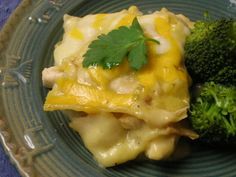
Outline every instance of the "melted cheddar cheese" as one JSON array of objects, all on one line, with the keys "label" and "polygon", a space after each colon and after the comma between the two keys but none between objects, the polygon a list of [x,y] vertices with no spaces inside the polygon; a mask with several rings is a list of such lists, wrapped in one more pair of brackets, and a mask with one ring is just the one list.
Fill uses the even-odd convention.
[{"label": "melted cheddar cheese", "polygon": [[[44,85],[53,86],[52,90],[48,94],[44,106],[44,110],[48,111],[59,110],[70,110],[87,113],[87,117],[74,116],[70,124],[72,128],[79,132],[87,148],[91,151],[98,162],[106,167],[115,165],[137,157],[140,153],[145,152],[147,156],[152,159],[162,159],[170,156],[180,135],[188,136],[192,138],[196,138],[195,134],[189,130],[185,129],[178,130],[174,125],[187,117],[187,109],[189,106],[189,77],[183,63],[183,46],[187,35],[189,34],[192,23],[185,17],[181,15],[176,15],[165,9],[144,16],[134,5],[127,10],[123,10],[117,13],[88,15],[82,18],[64,15],[64,27],[65,31],[62,41],[57,44],[54,52],[55,66],[44,71],[43,76]],[[88,49],[88,45],[101,34],[105,34],[121,26],[129,26],[136,16],[146,36],[160,41],[160,45],[150,42],[147,43],[148,51],[148,64],[138,71],[134,71],[130,69],[127,61],[116,67],[109,70],[98,67],[82,68],[83,56]],[[50,69],[55,77],[49,76]]]}]

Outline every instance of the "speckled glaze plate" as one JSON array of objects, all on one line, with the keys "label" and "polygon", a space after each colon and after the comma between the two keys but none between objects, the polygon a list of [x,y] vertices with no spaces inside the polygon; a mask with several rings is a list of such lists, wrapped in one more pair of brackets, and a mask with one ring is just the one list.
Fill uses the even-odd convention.
[{"label": "speckled glaze plate", "polygon": [[68,118],[60,112],[44,112],[42,108],[47,91],[42,85],[41,78],[41,72],[43,68],[53,64],[53,59],[52,55],[55,43],[60,40],[63,33],[62,22],[62,18],[63,14],[67,13],[72,15],[81,16],[92,13],[105,12],[112,12],[127,8],[131,5],[137,5],[143,12],[148,13],[161,8],[165,7],[177,13],[182,13],[194,20],[203,18],[203,13],[208,11],[212,18],[229,17],[236,17],[236,0],[100,0],[98,1],[92,0],[23,0],[21,4],[17,9],[3,29],[0,34],[0,79],[1,87],[0,96],[1,100],[0,117],[0,137],[3,144],[12,161],[17,167],[22,176],[43,177],[106,177],[110,176],[119,177],[161,177],[165,176],[172,177],[200,177],[236,176],[236,152],[232,150],[228,150],[211,147],[206,147],[197,143],[192,143],[192,153],[186,158],[178,161],[170,162],[140,161],[134,161],[112,168],[105,169],[98,166],[84,146],[78,134],[68,128]]}]

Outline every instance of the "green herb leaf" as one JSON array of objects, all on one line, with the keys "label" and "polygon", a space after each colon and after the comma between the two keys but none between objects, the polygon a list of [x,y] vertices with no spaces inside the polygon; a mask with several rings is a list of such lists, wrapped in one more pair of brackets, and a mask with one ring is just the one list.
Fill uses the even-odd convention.
[{"label": "green herb leaf", "polygon": [[143,33],[143,31],[136,17],[132,23],[130,27],[123,26],[115,30],[113,30],[106,35],[103,34],[99,36],[97,40],[95,40],[88,46],[89,50],[85,53],[83,63],[83,67],[96,66],[101,66],[105,69],[109,69],[116,66],[120,65],[125,58],[128,57],[129,65],[130,63],[131,68],[138,71],[141,67],[147,63],[147,50],[146,41],[152,41],[158,44],[160,42],[154,39],[146,38]]}]

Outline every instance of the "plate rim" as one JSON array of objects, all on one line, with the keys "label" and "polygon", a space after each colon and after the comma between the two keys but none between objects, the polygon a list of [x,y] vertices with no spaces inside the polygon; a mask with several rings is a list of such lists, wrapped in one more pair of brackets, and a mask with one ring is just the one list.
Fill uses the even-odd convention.
[{"label": "plate rim", "polygon": [[[5,153],[9,158],[11,164],[15,166],[19,174],[23,177],[29,177],[33,174],[33,170],[32,170],[30,165],[24,164],[23,161],[19,160],[22,156],[22,152],[25,148],[17,143],[12,136],[12,133],[7,121],[6,115],[4,115],[4,108],[2,108],[2,112],[0,112],[0,143],[1,143]],[[23,17],[27,8],[29,8],[33,5],[32,0],[22,0],[16,8],[11,14],[8,19],[5,23],[3,27],[0,31],[0,62],[5,59],[4,58],[3,50],[4,51],[8,48],[8,44],[12,37],[10,34],[14,33],[16,30],[16,26],[18,26],[20,22],[20,20],[19,19]],[[0,79],[0,91],[2,88],[2,82]],[[0,76],[2,75],[2,71],[0,67]],[[37,3],[38,0],[33,0]],[[34,176],[38,176],[35,173]]]},{"label": "plate rim", "polygon": [[[38,176],[36,173],[35,175],[31,169],[31,166],[26,166],[23,162],[18,159],[22,157],[22,151],[24,151],[24,146],[20,146],[14,139],[15,138],[11,138],[12,134],[10,127],[8,124],[8,121],[6,116],[2,115],[1,110],[0,113],[0,142],[3,146],[4,149],[6,153],[10,158],[10,160],[14,166],[15,166],[22,177],[37,176]],[[10,35],[16,31],[16,27],[20,24],[20,19],[24,16],[26,12],[25,12],[27,8],[32,8],[34,4],[41,4],[39,3],[43,1],[41,0],[22,0],[18,7],[15,10],[11,15],[0,32],[0,64],[2,59],[3,60],[4,60],[4,56],[2,52],[3,51],[4,51],[8,48],[8,44],[11,39],[12,41],[12,35]],[[1,67],[0,70],[0,76],[2,75],[1,71]],[[0,100],[1,98],[1,92],[0,94]],[[0,81],[0,85],[1,83],[2,84],[1,80]],[[0,86],[0,91],[1,89],[1,85]]]}]

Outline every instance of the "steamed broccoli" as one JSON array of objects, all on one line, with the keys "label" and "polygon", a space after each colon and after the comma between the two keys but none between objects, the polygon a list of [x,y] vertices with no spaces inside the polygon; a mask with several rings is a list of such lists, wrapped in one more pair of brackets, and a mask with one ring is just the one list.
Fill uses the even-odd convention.
[{"label": "steamed broccoli", "polygon": [[231,139],[236,138],[236,86],[227,86],[216,84],[212,82],[204,83],[201,88],[199,96],[193,101],[190,107],[189,116],[191,122],[194,130],[199,134],[201,139],[210,143],[223,142],[229,142]]},{"label": "steamed broccoli", "polygon": [[188,71],[192,78],[194,83],[203,83],[207,81],[213,81],[217,83],[227,84],[231,84],[236,85],[236,26],[236,22],[232,19],[219,19],[212,21],[199,21],[195,23],[194,28],[189,36],[186,41],[185,48],[185,63]]},{"label": "steamed broccoli", "polygon": [[[219,71],[217,75],[213,76],[208,80],[213,81],[216,83],[220,83],[225,85],[229,85],[234,84],[235,86],[236,80],[236,68],[232,66],[227,66],[225,67]],[[236,63],[236,58],[235,61]]]}]

